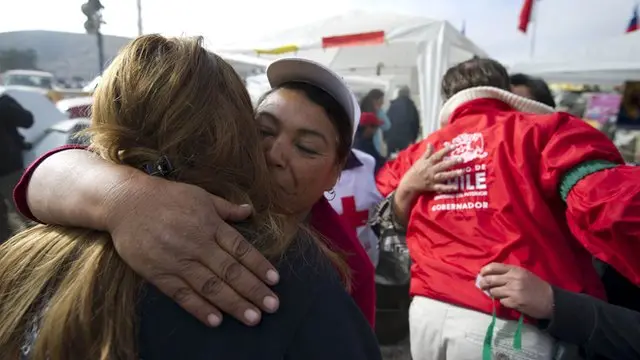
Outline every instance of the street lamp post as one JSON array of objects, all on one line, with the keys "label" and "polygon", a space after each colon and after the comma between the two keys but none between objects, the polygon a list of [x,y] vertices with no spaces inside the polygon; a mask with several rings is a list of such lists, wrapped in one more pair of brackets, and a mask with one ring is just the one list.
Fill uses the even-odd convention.
[{"label": "street lamp post", "polygon": [[142,14],[142,0],[136,0],[137,2],[137,16],[138,16],[137,20],[138,32],[138,36],[139,36],[143,35],[143,31]]},{"label": "street lamp post", "polygon": [[102,73],[105,63],[103,37],[100,29],[103,22],[101,11],[104,7],[99,0],[89,0],[81,6],[81,9],[87,18],[84,24],[85,29],[88,34],[95,34],[97,42],[98,52],[99,72]]}]

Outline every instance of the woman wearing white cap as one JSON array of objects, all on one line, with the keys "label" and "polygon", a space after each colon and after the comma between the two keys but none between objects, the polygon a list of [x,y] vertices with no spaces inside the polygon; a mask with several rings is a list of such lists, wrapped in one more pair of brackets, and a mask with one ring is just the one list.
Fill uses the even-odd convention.
[{"label": "woman wearing white cap", "polygon": [[[223,281],[245,276],[229,255],[222,259],[220,278],[195,276],[190,284],[178,283],[178,291],[166,295],[134,273],[119,257],[107,233],[66,226],[38,226],[17,235],[0,247],[0,348],[7,357],[35,360],[96,359],[108,360],[295,359],[377,360],[381,357],[375,336],[368,322],[347,291],[361,268],[351,267],[316,234],[301,223],[335,177],[329,170],[339,167],[350,147],[354,119],[359,111],[350,93],[332,73],[311,62],[285,61],[270,70],[270,79],[277,88],[262,101],[256,122],[248,93],[231,66],[193,40],[147,35],[132,41],[111,64],[98,88],[93,111],[91,148],[110,165],[131,174],[146,172],[147,176],[200,187],[203,198],[216,194],[232,201],[251,203],[255,207],[251,218],[234,225],[280,271],[281,281],[274,289],[283,305],[278,313],[266,317],[253,329],[231,318],[222,320],[216,313],[203,314],[205,319],[218,328],[207,327],[179,307],[190,301],[188,285],[224,297],[228,295]],[[297,108],[296,118],[308,117],[304,123],[289,123],[283,99],[298,96],[310,106]],[[205,268],[204,259],[167,258],[172,265]],[[244,240],[231,249],[241,259],[257,255]],[[155,224],[138,224],[138,228],[125,229],[130,241],[138,241],[139,228]],[[156,283],[179,281],[164,273],[154,277]],[[135,218],[137,214],[120,207],[116,216]],[[314,71],[318,85],[308,85],[306,76]],[[101,204],[76,204],[91,212]],[[157,223],[168,220],[156,208]],[[327,173],[311,174],[309,164]],[[287,73],[279,73],[280,65],[289,68]],[[273,296],[263,305],[273,307]],[[212,246],[211,254],[222,251]],[[181,245],[190,249],[188,240]]]},{"label": "woman wearing white cap", "polygon": [[[260,322],[262,312],[285,311],[276,294],[266,286],[278,283],[278,271],[225,222],[241,221],[251,215],[250,208],[229,203],[198,188],[154,178],[130,169],[105,163],[88,152],[61,148],[36,161],[26,172],[15,193],[15,200],[22,213],[37,221],[93,228],[108,231],[120,256],[137,272],[167,295],[184,294],[179,305],[207,325],[218,326],[224,311],[249,326]],[[325,238],[329,247],[345,254],[352,281],[351,296],[369,322],[373,327],[375,310],[375,291],[373,267],[357,238],[341,226],[339,218],[322,194],[331,191],[347,158],[360,113],[356,99],[338,75],[321,65],[308,60],[291,58],[276,61],[267,69],[267,76],[273,89],[262,100],[257,109],[257,117],[271,174],[281,189],[287,209]],[[198,279],[213,279],[220,286],[200,287]]]}]

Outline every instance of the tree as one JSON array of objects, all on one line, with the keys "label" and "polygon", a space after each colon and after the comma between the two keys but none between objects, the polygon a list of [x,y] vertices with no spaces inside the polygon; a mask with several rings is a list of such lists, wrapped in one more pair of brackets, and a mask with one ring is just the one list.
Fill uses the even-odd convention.
[{"label": "tree", "polygon": [[0,50],[0,72],[15,69],[23,69],[27,70],[32,69],[37,69],[37,54],[35,50],[31,49],[21,50],[13,48],[5,50]]}]

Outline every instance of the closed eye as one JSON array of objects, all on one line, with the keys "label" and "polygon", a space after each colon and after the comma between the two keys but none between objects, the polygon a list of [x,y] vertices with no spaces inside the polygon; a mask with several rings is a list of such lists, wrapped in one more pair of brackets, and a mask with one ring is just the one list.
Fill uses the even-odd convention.
[{"label": "closed eye", "polygon": [[260,129],[260,135],[263,137],[271,137],[276,136],[275,132],[271,130],[267,129]]},{"label": "closed eye", "polygon": [[313,150],[300,145],[296,145],[297,148],[304,153],[311,155],[319,155],[319,153]]}]

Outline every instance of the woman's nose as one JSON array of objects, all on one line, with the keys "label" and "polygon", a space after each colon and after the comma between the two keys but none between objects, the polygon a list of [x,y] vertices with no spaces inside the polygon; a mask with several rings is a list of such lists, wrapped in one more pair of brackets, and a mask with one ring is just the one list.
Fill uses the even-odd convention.
[{"label": "woman's nose", "polygon": [[286,161],[285,162],[286,156],[286,146],[280,141],[277,140],[272,142],[271,146],[268,148],[266,156],[267,157],[267,161],[270,166],[285,167]]}]

